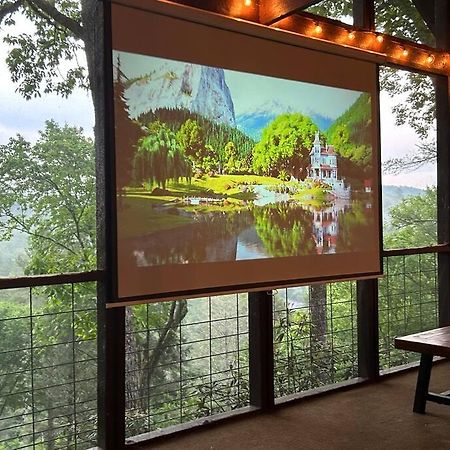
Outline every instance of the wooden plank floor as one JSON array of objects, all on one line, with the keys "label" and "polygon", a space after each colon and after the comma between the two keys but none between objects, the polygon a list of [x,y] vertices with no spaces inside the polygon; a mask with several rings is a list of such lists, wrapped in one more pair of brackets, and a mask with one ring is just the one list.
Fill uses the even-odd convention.
[{"label": "wooden plank floor", "polygon": [[[392,376],[382,382],[301,402],[294,405],[278,409],[272,413],[243,418],[238,420],[154,443],[150,446],[140,448],[168,450],[242,450],[259,449],[263,450],[300,449],[326,450],[339,449],[345,450],[376,449],[384,450],[419,449],[450,449],[450,407],[431,403],[427,407],[427,415],[420,415],[412,413],[412,406],[417,372],[413,371],[403,375]],[[443,363],[433,368],[430,388],[438,393],[450,389],[450,363]]]}]

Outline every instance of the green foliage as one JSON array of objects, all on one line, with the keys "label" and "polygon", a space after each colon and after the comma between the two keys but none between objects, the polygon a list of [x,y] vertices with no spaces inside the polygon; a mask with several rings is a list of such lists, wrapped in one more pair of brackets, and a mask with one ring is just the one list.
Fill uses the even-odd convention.
[{"label": "green foliage", "polygon": [[269,205],[263,208],[254,207],[253,212],[255,219],[255,228],[259,237],[263,242],[266,249],[270,256],[275,257],[280,257],[304,255],[312,254],[315,248],[315,244],[310,232],[310,221],[304,218],[305,213],[297,207],[293,207],[288,203],[280,203],[276,205]]},{"label": "green foliage", "polygon": [[166,125],[158,121],[149,124],[146,130],[146,136],[142,138],[139,142],[138,150],[135,155],[134,163],[135,173],[135,182],[140,183],[147,182],[154,183],[165,188],[167,180],[172,180],[177,181],[183,177],[189,179],[192,173],[192,167],[190,162],[186,157],[177,141],[176,136]]},{"label": "green foliage", "polygon": [[[115,125],[116,129],[115,140],[115,166],[120,169],[116,171],[116,182],[119,193],[119,206],[122,206],[122,199],[124,192],[124,188],[132,183],[133,179],[133,162],[136,149],[138,143],[145,133],[137,122],[130,119],[127,112],[128,110],[124,98],[124,84],[120,77],[114,84],[115,112]],[[120,68],[120,59],[117,63]]]},{"label": "green foliage", "polygon": [[205,147],[203,134],[202,130],[197,121],[191,119],[187,119],[176,133],[177,140],[184,152],[194,163],[194,168],[199,166],[202,162],[205,153]]},{"label": "green foliage", "polygon": [[436,245],[437,241],[437,191],[435,187],[431,187],[426,189],[423,195],[411,196],[404,199],[390,210],[391,219],[389,231],[384,238],[384,248],[407,248]]},{"label": "green foliage", "polygon": [[[371,99],[369,94],[363,93],[348,110],[341,115],[330,127],[327,131],[328,143],[334,146],[336,151],[339,155],[352,163],[356,166],[359,172],[362,170],[370,172],[372,163],[372,149],[370,145],[372,141],[371,116]],[[345,174],[346,168],[341,169]]]},{"label": "green foliage", "polygon": [[[353,283],[334,283],[309,287],[288,289],[285,294],[288,300],[283,302],[278,294],[274,299],[274,352],[275,368],[274,372],[276,393],[279,397],[350,379],[356,376],[357,358],[357,350],[354,344],[356,337],[355,291]],[[297,302],[296,306],[290,306],[291,302]]]},{"label": "green foliage", "polygon": [[306,167],[308,163],[309,153],[313,143],[315,133],[318,129],[311,119],[298,113],[293,114],[284,114],[279,116],[274,120],[263,130],[261,141],[254,146],[253,153],[253,168],[256,173],[262,175],[278,176],[281,174],[284,179],[288,176],[302,177],[306,176]]},{"label": "green foliage", "polygon": [[230,141],[235,145],[241,168],[239,173],[248,172],[251,166],[251,154],[255,142],[241,131],[228,125],[215,123],[196,113],[191,112],[185,109],[176,109],[162,108],[155,111],[144,114],[139,117],[139,122],[145,125],[155,121],[159,121],[167,125],[177,136],[183,148],[186,148],[188,153],[194,153],[201,152],[204,146],[210,146],[215,152],[214,158],[217,162],[219,168],[224,166],[226,162],[225,148]]},{"label": "green foliage", "polygon": [[93,270],[96,266],[95,247],[95,184],[94,145],[91,139],[84,137],[81,129],[66,126],[61,127],[52,121],[47,121],[45,129],[41,131],[38,141],[33,145],[20,136],[10,139],[9,143],[0,147],[0,213],[5,219],[0,225],[0,237],[8,239],[14,229],[28,234],[30,259],[26,269],[27,274],[61,273],[62,268],[67,271]]},{"label": "green foliage", "polygon": [[[91,7],[86,3],[73,0],[39,1],[30,0],[29,2],[15,2],[17,6],[12,12],[19,11],[30,21],[31,32],[21,32],[19,28],[12,28],[12,32],[5,37],[4,41],[10,48],[6,61],[9,68],[12,80],[18,84],[18,90],[26,99],[46,93],[53,92],[67,97],[76,86],[88,88],[86,68],[78,63],[80,53],[84,48],[84,41],[89,35],[83,31],[81,23],[91,18],[86,14]],[[15,25],[14,16],[9,15],[7,20],[2,23],[7,26]],[[8,6],[1,3],[0,11]]]},{"label": "green foliage", "polygon": [[305,9],[307,12],[325,17],[331,18],[339,20],[352,15],[352,10],[353,4],[352,0],[342,0],[338,2],[334,0],[321,0],[317,5],[311,6]]},{"label": "green foliage", "polygon": [[[435,109],[434,88],[432,78],[428,76],[410,71],[401,71],[397,69],[382,67],[380,71],[380,82],[381,90],[392,96],[401,95],[401,100],[392,108],[398,125],[406,123],[414,129],[422,139],[427,137],[435,119]],[[409,0],[397,0],[393,2],[389,0],[376,0],[375,5],[375,14],[376,28],[384,33],[431,46],[435,46],[435,37],[424,21],[413,1]],[[337,2],[333,0],[323,0],[319,4],[307,9],[309,12],[338,20],[352,16],[352,2],[348,0]]]}]

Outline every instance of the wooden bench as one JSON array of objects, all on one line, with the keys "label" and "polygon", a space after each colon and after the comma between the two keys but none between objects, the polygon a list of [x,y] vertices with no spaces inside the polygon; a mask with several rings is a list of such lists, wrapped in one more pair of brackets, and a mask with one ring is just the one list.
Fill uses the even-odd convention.
[{"label": "wooden bench", "polygon": [[433,356],[438,356],[450,358],[450,326],[448,326],[397,338],[395,340],[395,348],[421,353],[420,363],[417,381],[413,411],[417,413],[425,413],[426,403],[428,401],[436,402],[441,404],[450,405],[450,398],[447,393],[441,394],[437,394],[429,392],[429,384],[431,372]]}]

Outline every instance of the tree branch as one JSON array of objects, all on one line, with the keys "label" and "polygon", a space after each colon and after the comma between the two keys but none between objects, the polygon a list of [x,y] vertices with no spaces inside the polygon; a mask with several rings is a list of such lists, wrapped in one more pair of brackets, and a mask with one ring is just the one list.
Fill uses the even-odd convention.
[{"label": "tree branch", "polygon": [[52,19],[58,24],[66,28],[72,32],[76,37],[82,40],[86,39],[83,27],[79,23],[73,19],[65,15],[59,11],[51,4],[45,0],[27,0],[27,3],[32,7],[33,5],[38,8],[43,13],[42,17],[46,18],[50,17]]},{"label": "tree branch", "polygon": [[17,11],[23,4],[23,0],[17,0],[19,1],[2,6],[0,6],[0,25],[6,16],[11,14]]},{"label": "tree branch", "polygon": [[10,219],[19,226],[13,228],[16,230],[27,234],[30,236],[46,240],[53,243],[58,247],[60,247],[77,256],[77,252],[72,249],[71,248],[49,236],[44,235],[39,233],[33,232],[30,227],[27,226],[25,222],[21,221],[15,216],[11,214],[7,214],[4,216]]},{"label": "tree branch", "polygon": [[186,300],[174,301],[172,302],[168,320],[160,334],[156,345],[150,357],[146,370],[146,376],[150,379],[152,376],[167,345],[166,341],[171,330],[176,330],[187,312]]}]

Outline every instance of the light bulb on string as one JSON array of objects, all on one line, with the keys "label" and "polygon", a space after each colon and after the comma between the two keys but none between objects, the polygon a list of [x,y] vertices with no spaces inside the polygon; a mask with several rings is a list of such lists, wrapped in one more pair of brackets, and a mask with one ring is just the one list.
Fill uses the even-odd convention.
[{"label": "light bulb on string", "polygon": [[317,22],[315,23],[314,32],[317,34],[321,34],[323,30],[322,26],[318,23]]}]

